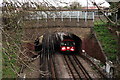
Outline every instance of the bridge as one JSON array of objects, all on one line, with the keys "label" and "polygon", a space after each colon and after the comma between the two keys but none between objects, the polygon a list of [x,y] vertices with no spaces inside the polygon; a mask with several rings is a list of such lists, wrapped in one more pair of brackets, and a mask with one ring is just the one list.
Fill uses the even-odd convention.
[{"label": "bridge", "polygon": [[40,11],[26,11],[28,12],[27,16],[24,17],[24,19],[26,22],[29,21],[35,21],[35,24],[32,26],[37,27],[93,27],[94,17],[95,13],[94,11],[80,10],[73,10],[75,11],[69,10],[54,11],[50,10],[46,11],[42,11],[38,10]]}]

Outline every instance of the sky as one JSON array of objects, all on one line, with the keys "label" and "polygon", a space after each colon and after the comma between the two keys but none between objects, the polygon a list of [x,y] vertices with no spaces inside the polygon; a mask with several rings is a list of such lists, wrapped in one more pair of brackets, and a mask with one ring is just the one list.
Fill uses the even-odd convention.
[{"label": "sky", "polygon": [[[70,3],[75,1],[79,2],[82,6],[87,6],[87,0],[44,0],[44,1],[47,1],[52,4],[53,6],[66,6],[69,5]],[[94,6],[92,5],[91,1],[95,1],[97,4],[103,3],[101,6],[108,7],[110,6],[108,2],[106,2],[105,0],[88,0],[88,6]],[[39,1],[42,2],[43,0],[18,0],[18,1],[22,2],[22,1]],[[17,1],[17,0],[5,0],[5,1]],[[3,0],[0,0],[0,5],[3,2]],[[64,2],[64,3],[60,3],[60,2]],[[68,3],[68,4],[65,4],[65,3]],[[103,2],[104,2],[104,3]]]}]

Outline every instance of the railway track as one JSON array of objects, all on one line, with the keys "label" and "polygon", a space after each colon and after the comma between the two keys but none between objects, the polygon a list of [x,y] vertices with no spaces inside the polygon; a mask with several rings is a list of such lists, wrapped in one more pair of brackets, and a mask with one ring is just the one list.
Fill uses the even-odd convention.
[{"label": "railway track", "polygon": [[84,79],[92,80],[92,79],[86,70],[82,65],[82,64],[75,55],[65,55],[64,57],[68,67],[69,68],[72,75],[74,79],[78,79],[77,78],[81,79],[85,78]]},{"label": "railway track", "polygon": [[42,50],[42,54],[40,54],[40,70],[44,72],[44,74],[40,74],[40,78],[58,78],[56,79],[61,78],[66,78],[65,76],[61,76],[61,75],[65,75],[66,73],[67,77],[67,78],[78,79],[83,79],[92,80],[92,78],[86,69],[82,64],[78,57],[81,57],[77,55],[79,54],[69,55],[64,55],[59,53],[58,55],[55,50],[55,45],[56,47],[55,43],[57,43],[56,40],[58,39],[57,35],[49,34],[45,34],[44,38],[43,39],[43,43],[41,44],[45,44],[41,47],[43,48]]},{"label": "railway track", "polygon": [[40,78],[57,78],[55,74],[56,74],[55,65],[55,60],[54,55],[53,55],[55,51],[54,50],[54,40],[51,38],[55,37],[51,34],[52,35],[45,34],[44,39],[43,37],[43,42],[44,46],[43,44],[42,49],[43,47],[42,52],[40,59],[40,65],[42,65],[40,69],[41,70],[45,72],[45,75],[40,75]]},{"label": "railway track", "polygon": [[[92,78],[90,75],[84,67],[80,61],[77,57],[79,57],[78,55],[76,58],[76,55],[62,55],[62,54],[59,56],[57,57],[61,57],[62,60],[63,58],[63,64],[65,61],[66,65],[60,64],[60,62],[58,62],[57,58],[54,58],[58,55],[60,55],[56,53],[55,55],[51,55],[50,59],[48,60],[47,58],[46,64],[42,65],[44,64],[41,65],[44,66],[40,69],[43,71],[44,70],[46,75],[40,76],[40,78],[56,78],[54,79],[62,77],[60,76],[66,74],[66,73],[70,75],[69,76],[68,78],[77,79],[83,79],[92,80],[93,76]],[[62,71],[63,67],[60,66],[65,66],[66,70],[64,71]],[[69,68],[69,72],[68,70]],[[62,78],[64,78],[63,76]],[[45,61],[44,62],[45,64]],[[63,73],[65,74],[62,74]]]},{"label": "railway track", "polygon": [[85,77],[86,78],[91,80],[92,78],[91,77],[82,64],[79,60],[74,54],[73,57],[75,61],[78,65],[82,72]]}]

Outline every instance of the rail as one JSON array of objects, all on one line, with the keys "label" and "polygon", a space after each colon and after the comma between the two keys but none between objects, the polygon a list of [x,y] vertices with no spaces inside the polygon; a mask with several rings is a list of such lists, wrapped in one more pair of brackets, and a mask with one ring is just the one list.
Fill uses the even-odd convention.
[{"label": "rail", "polygon": [[93,20],[94,23],[94,12],[90,11],[92,12],[82,11],[37,11],[35,12],[29,11],[29,14],[28,15],[24,17],[24,19],[29,20],[46,20],[46,23],[49,19],[53,19],[53,21],[56,21],[56,19],[61,19],[61,21],[64,21],[64,19],[69,19],[70,22],[72,19],[77,19],[77,23],[78,21],[79,23],[80,19],[84,19],[86,21],[90,19]]}]

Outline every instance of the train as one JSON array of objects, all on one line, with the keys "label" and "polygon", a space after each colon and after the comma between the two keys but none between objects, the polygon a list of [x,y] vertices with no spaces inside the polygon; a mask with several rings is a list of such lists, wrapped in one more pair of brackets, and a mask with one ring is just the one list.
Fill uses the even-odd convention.
[{"label": "train", "polygon": [[72,54],[81,53],[82,52],[81,45],[82,47],[82,42],[80,38],[77,36],[71,33],[67,33],[67,35],[64,35],[62,40],[60,42],[60,46],[59,50],[60,48],[60,53],[68,54]]},{"label": "train", "polygon": [[75,44],[74,40],[70,39],[64,39],[66,40],[61,41],[60,46],[60,51],[63,52],[75,52]]},{"label": "train", "polygon": [[[43,50],[44,51],[43,54],[59,53],[70,54],[81,53],[82,51],[81,47],[82,43],[82,41],[79,37],[72,33],[66,32],[57,32],[53,33],[49,33],[48,35],[48,33],[44,35],[43,34],[43,38],[42,42],[39,42],[39,39],[35,40],[35,51],[38,51]],[[38,44],[41,43],[41,45]]]}]

